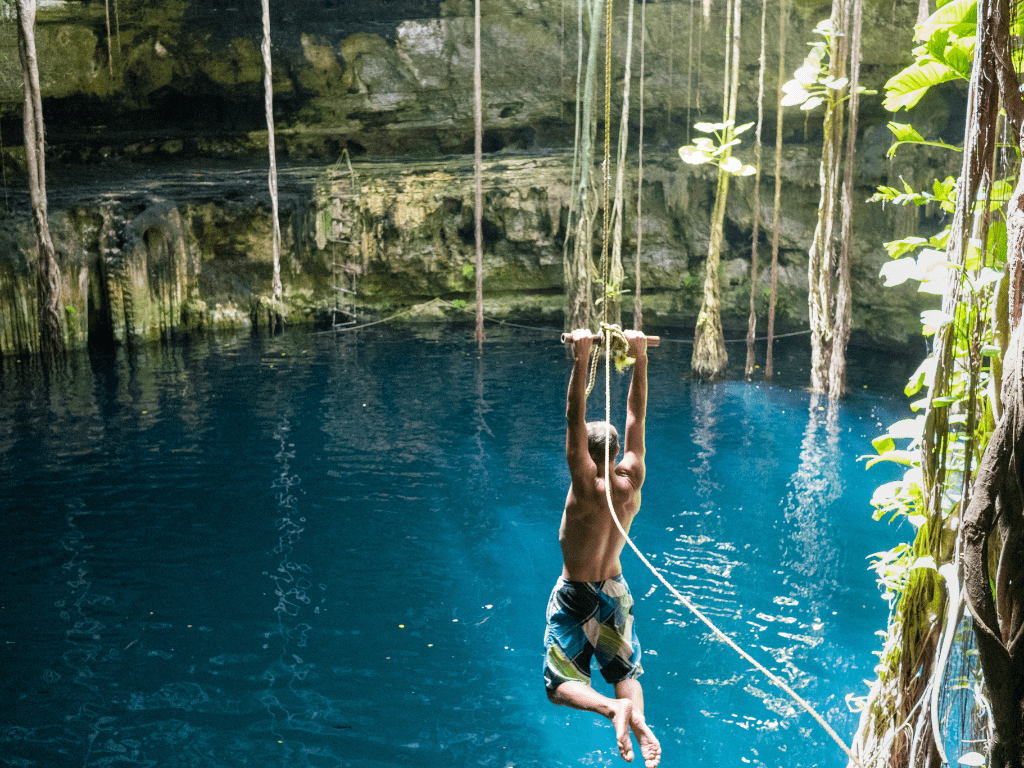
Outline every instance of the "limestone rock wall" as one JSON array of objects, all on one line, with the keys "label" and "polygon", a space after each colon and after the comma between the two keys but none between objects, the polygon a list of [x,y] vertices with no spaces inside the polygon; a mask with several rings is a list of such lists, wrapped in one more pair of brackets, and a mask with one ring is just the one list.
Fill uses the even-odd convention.
[{"label": "limestone rock wall", "polygon": [[[70,344],[136,343],[217,328],[272,324],[276,308],[269,304],[271,276],[270,224],[263,172],[191,173],[119,183],[116,198],[104,187],[63,188],[62,197],[79,201],[71,207],[54,206],[51,223],[62,274]],[[472,160],[457,157],[435,161],[381,161],[284,171],[282,181],[284,323],[321,325],[385,316],[436,297],[474,304],[475,244]],[[563,311],[563,249],[572,175],[572,155],[564,153],[505,153],[487,158],[484,167],[484,311],[490,317],[514,320],[533,318],[558,327]],[[712,169],[684,165],[675,153],[650,154],[644,169],[640,274],[646,324],[657,326],[692,326],[699,308],[715,183]],[[854,329],[879,341],[902,341],[919,331],[918,314],[929,302],[910,286],[883,289],[877,273],[887,258],[882,244],[902,227],[910,235],[921,222],[904,211],[861,202],[857,207],[853,253]],[[780,234],[779,328],[806,327],[807,244],[813,236],[818,192],[812,180],[817,161],[810,152],[798,148],[784,155],[785,176]],[[36,336],[34,296],[34,239],[26,209],[0,222],[0,355],[20,354],[34,349]],[[736,180],[730,193],[720,279],[724,322],[731,335],[742,336],[749,309],[754,177]],[[754,289],[760,312],[766,311],[771,237],[764,223],[772,218],[773,183],[765,179],[760,196],[759,274]],[[636,168],[628,174],[624,247],[625,287],[632,297],[636,264]],[[902,168],[909,180],[928,163]],[[459,309],[448,309],[449,320],[467,320]]]},{"label": "limestone rock wall", "polygon": [[[275,323],[276,309],[267,305],[271,268],[260,42],[259,4],[208,0],[117,0],[108,36],[104,2],[51,0],[41,5],[37,27],[47,135],[51,221],[63,277],[65,318],[71,344],[135,342],[226,325]],[[275,107],[282,189],[284,322],[332,323],[362,313],[384,314],[436,296],[472,302],[474,250],[472,176],[472,0],[271,0]],[[486,174],[484,308],[492,316],[562,318],[562,255],[575,131],[577,6],[557,0],[485,0],[481,9]],[[725,6],[669,0],[647,0],[646,13],[643,234],[640,268],[647,321],[687,325],[697,313],[715,184],[709,170],[681,165],[675,150],[692,137],[693,123],[720,119]],[[816,215],[820,117],[796,111],[781,127],[774,125],[779,4],[769,1],[765,144],[783,134],[784,177],[779,317],[794,328],[806,322],[806,254]],[[858,203],[853,250],[855,326],[876,339],[901,339],[916,331],[922,300],[911,289],[883,290],[877,277],[887,239],[940,228],[929,211],[886,210]],[[33,241],[25,196],[13,193],[0,211],[0,354],[17,354],[36,345]],[[955,161],[927,152],[886,160],[890,140],[879,96],[862,98],[856,196],[863,201],[879,183],[916,185],[957,172]],[[722,307],[729,332],[744,329],[751,281],[752,179],[732,184],[722,258]],[[867,3],[862,71],[866,86],[877,89],[910,58],[916,3]],[[22,185],[21,84],[17,56],[0,56],[0,155],[6,194]],[[949,83],[914,109],[913,121],[925,137],[959,141],[964,90]],[[745,0],[739,120],[755,120],[759,1]],[[828,4],[799,0],[783,20],[788,40],[785,70],[795,71]],[[634,82],[625,249],[627,290],[634,275],[637,89]],[[613,101],[621,94],[627,11],[639,4],[614,4]],[[14,24],[0,19],[0,52],[16,50]],[[767,178],[761,191],[761,221],[771,217],[772,186]],[[765,266],[771,239],[762,223],[760,257]],[[754,290],[764,306],[764,269]],[[338,160],[345,149],[355,163],[351,170]]]},{"label": "limestone rock wall", "polygon": [[[108,39],[104,3],[81,0],[51,0],[40,7],[37,35],[51,161],[101,164],[120,157],[148,161],[177,157],[252,158],[267,146],[262,101],[260,4],[209,0],[121,0],[112,4],[111,32]],[[333,162],[345,146],[355,155],[428,157],[472,151],[473,3],[469,0],[285,0],[271,3],[277,144],[282,158]],[[573,145],[579,22],[575,4],[556,0],[484,0],[482,7],[482,59],[486,149],[566,148]],[[650,145],[674,148],[687,141],[694,121],[720,119],[726,4],[709,2],[707,16],[689,0],[649,0],[646,7],[645,132]],[[862,75],[866,87],[876,89],[909,60],[917,3],[866,2]],[[0,57],[0,122],[8,164],[18,165],[10,150],[18,144],[22,93],[17,55]],[[739,121],[755,120],[761,2],[745,1],[742,58],[746,63],[739,104]],[[787,73],[798,68],[815,25],[829,14],[829,4],[799,0],[785,19]],[[769,2],[765,113],[770,137],[774,131],[779,3]],[[616,4],[613,37],[613,99],[619,101],[625,62],[627,13],[633,7],[635,30],[640,28],[639,4]],[[940,133],[958,122],[949,109],[963,103],[963,92],[953,90],[929,108],[923,133]],[[862,126],[884,125],[888,118],[878,97],[862,98]],[[0,22],[0,50],[16,51],[15,25]],[[802,113],[783,129],[788,144],[804,141]],[[634,82],[632,136],[636,136],[639,113]],[[639,45],[635,45],[633,72],[639,78]]]}]

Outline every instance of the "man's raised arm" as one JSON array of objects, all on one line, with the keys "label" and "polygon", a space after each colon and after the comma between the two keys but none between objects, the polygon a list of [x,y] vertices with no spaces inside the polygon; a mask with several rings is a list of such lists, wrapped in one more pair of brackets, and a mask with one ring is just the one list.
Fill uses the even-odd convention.
[{"label": "man's raised arm", "polygon": [[624,442],[624,455],[619,467],[629,474],[635,488],[639,489],[645,479],[645,423],[648,388],[647,383],[647,339],[641,332],[628,330],[624,332],[629,343],[631,356],[635,358],[627,401],[627,413]]},{"label": "man's raised arm", "polygon": [[568,389],[566,407],[566,454],[571,474],[574,475],[592,462],[589,456],[586,423],[586,388],[590,350],[592,345],[591,332],[587,329],[578,329],[573,331],[571,344],[575,358]]}]

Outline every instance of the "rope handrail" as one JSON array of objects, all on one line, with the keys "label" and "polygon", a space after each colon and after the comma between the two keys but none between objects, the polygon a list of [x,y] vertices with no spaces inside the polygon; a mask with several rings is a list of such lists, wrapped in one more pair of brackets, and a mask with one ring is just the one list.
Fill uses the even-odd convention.
[{"label": "rope handrail", "polygon": [[[354,326],[319,331],[316,333],[326,333],[357,330],[387,322],[440,304],[468,314],[474,311],[469,306],[461,307],[446,299],[435,298],[429,301],[420,303],[400,312],[378,320]],[[490,322],[509,327],[541,332],[562,333],[561,329],[550,327],[531,326],[484,315],[484,319]],[[810,335],[810,329],[782,334],[773,335],[772,339],[778,339],[799,336]],[[674,339],[660,335],[659,340],[666,343],[693,344],[693,339]],[[746,343],[746,338],[726,339],[724,343]],[[756,341],[767,341],[769,337],[761,336],[754,339]]]}]

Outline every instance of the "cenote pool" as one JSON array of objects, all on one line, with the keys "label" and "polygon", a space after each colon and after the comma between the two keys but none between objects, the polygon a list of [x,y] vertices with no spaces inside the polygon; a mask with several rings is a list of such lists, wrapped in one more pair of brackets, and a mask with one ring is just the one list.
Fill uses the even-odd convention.
[{"label": "cenote pool", "polygon": [[[0,383],[0,501],[6,526],[2,575],[0,762],[9,766],[255,766],[383,768],[393,766],[620,766],[610,723],[547,703],[542,680],[544,608],[560,566],[557,529],[568,480],[564,459],[564,397],[570,366],[556,334],[493,328],[481,359],[467,331],[371,331],[210,340],[76,361],[74,379],[44,386],[25,366],[7,359]],[[647,483],[633,538],[670,580],[739,643],[802,693],[848,742],[857,725],[844,697],[865,692],[885,615],[866,556],[893,544],[902,533],[869,517],[871,490],[896,472],[857,463],[884,426],[910,413],[900,387],[918,361],[863,355],[851,364],[851,396],[832,413],[807,392],[805,339],[780,348],[777,385],[689,382],[689,345],[667,341],[651,352]],[[623,555],[644,652],[648,721],[663,742],[663,766],[845,766],[846,758],[818,725],[699,624],[628,551]],[[614,378],[615,420],[622,429],[626,378]],[[589,415],[604,412],[601,378]]]}]

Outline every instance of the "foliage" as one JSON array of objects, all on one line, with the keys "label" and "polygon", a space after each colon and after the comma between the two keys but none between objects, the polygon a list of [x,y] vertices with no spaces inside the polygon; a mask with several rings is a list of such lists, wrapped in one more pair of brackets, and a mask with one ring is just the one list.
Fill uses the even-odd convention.
[{"label": "foliage", "polygon": [[924,24],[917,26],[914,37],[923,44],[914,49],[915,62],[886,82],[886,94],[882,105],[891,112],[914,107],[931,87],[940,83],[961,79],[969,81],[974,53],[977,13],[977,0],[953,0],[949,2],[939,2],[939,7]]},{"label": "foliage", "polygon": [[718,123],[700,122],[693,125],[694,129],[711,135],[715,138],[698,137],[689,145],[679,148],[679,154],[683,161],[691,165],[706,164],[716,165],[721,170],[732,175],[743,176],[753,175],[756,171],[754,166],[743,163],[731,154],[732,148],[740,143],[739,135],[753,127],[754,123],[748,123],[735,128],[733,119]]},{"label": "foliage", "polygon": [[[833,38],[830,19],[823,19],[812,32],[822,38],[808,43],[811,49],[801,66],[794,73],[794,78],[783,84],[782,90],[785,95],[781,102],[782,106],[799,106],[801,110],[809,111],[826,102],[833,104],[849,98],[849,94],[839,95],[850,82],[847,77],[835,78],[829,72],[833,48]],[[872,94],[876,92],[858,86],[858,92]]]},{"label": "foliage", "polygon": [[[932,353],[909,378],[905,391],[917,416],[895,423],[872,443],[876,454],[865,458],[869,467],[884,461],[906,467],[901,479],[878,486],[871,501],[876,520],[907,521],[915,531],[914,541],[872,555],[872,567],[891,613],[876,668],[880,683],[943,673],[914,665],[923,631],[912,623],[953,610],[942,590],[927,588],[927,581],[956,580],[951,547],[941,546],[957,527],[964,506],[963,489],[971,486],[972,475],[995,426],[993,395],[998,390],[1001,351],[996,309],[1004,282],[1007,242],[1005,207],[1013,191],[1010,179],[995,179],[964,213],[964,221],[984,221],[957,260],[950,256],[952,244],[962,234],[947,228],[929,237],[908,237],[884,244],[891,259],[879,272],[887,287],[916,281],[919,291],[947,298],[943,308],[922,311],[922,336],[941,336]],[[977,0],[940,1],[940,8],[916,30],[915,63],[887,81],[884,105],[888,110],[912,109],[932,86],[959,79],[970,80],[975,41]],[[903,180],[902,187],[880,187],[871,200],[888,204],[937,207],[947,215],[956,211],[958,179],[933,180],[930,189],[916,190]],[[892,122],[888,125],[895,138],[889,157],[901,146],[923,145],[961,151],[943,142],[927,142],[912,125]],[[948,683],[949,688],[971,689],[976,701],[963,704],[968,708],[983,699],[982,684]],[[923,469],[929,446],[944,470],[939,476]],[[878,713],[896,712],[892,703],[862,699]],[[984,765],[985,759],[970,751],[957,761],[965,765]],[[879,685],[871,693],[883,699],[888,695],[903,696],[905,692]],[[901,725],[880,714],[887,730]],[[940,383],[936,379],[939,368],[947,372]],[[941,676],[929,685],[942,685]]]}]

